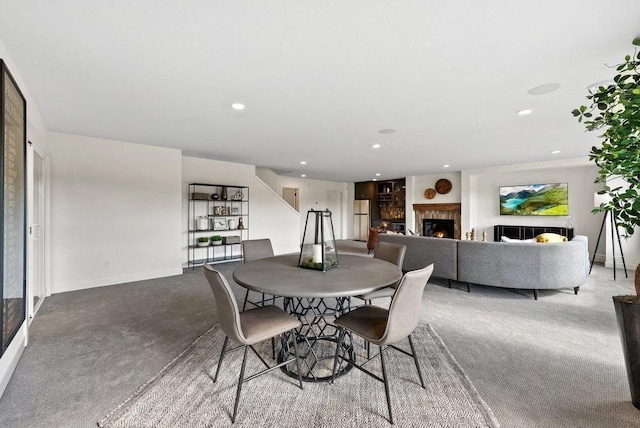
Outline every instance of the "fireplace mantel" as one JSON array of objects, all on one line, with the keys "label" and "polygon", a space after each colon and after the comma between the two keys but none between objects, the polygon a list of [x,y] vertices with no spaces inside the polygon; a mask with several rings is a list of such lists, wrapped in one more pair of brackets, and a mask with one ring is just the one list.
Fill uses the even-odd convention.
[{"label": "fireplace mantel", "polygon": [[413,210],[416,211],[461,211],[461,203],[436,203],[434,204],[413,204]]}]

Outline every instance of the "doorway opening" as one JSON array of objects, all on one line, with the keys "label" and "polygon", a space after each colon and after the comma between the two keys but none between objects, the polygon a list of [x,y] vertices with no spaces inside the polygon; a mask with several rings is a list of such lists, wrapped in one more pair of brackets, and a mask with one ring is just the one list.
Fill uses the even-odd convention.
[{"label": "doorway opening", "polygon": [[299,211],[299,188],[294,188],[282,187],[282,198],[291,206],[297,211]]}]

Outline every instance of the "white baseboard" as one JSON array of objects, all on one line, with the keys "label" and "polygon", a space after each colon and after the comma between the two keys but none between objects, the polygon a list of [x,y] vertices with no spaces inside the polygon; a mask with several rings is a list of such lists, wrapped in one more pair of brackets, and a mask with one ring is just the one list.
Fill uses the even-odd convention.
[{"label": "white baseboard", "polygon": [[[627,254],[625,261],[627,271],[632,277],[637,267],[640,262],[634,257],[629,258]],[[623,270],[624,266],[622,258],[617,250],[615,259],[616,269],[619,270]],[[608,260],[604,262],[605,267],[613,269],[613,259],[609,258]]]},{"label": "white baseboard", "polygon": [[17,365],[19,360],[26,345],[27,333],[27,323],[24,322],[9,345],[7,349],[0,359],[0,396],[1,398]]},{"label": "white baseboard", "polygon": [[83,281],[72,283],[64,283],[52,284],[52,294],[64,292],[81,290],[86,289],[106,286],[138,281],[174,276],[183,274],[183,269],[181,268],[175,268],[149,272],[145,272],[128,275],[116,276]]}]

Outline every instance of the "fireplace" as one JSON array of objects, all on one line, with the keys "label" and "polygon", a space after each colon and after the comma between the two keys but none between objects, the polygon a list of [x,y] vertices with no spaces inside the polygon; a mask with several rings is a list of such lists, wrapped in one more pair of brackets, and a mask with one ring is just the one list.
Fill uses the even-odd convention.
[{"label": "fireplace", "polygon": [[443,238],[454,238],[454,219],[431,219],[423,219],[423,236]]},{"label": "fireplace", "polygon": [[453,228],[453,234],[448,237],[455,239],[461,239],[461,203],[441,203],[439,204],[413,204],[413,208],[415,215],[415,219],[416,235],[425,235],[423,227],[424,225],[423,220],[427,219],[431,221],[436,220],[452,220],[454,225]]}]

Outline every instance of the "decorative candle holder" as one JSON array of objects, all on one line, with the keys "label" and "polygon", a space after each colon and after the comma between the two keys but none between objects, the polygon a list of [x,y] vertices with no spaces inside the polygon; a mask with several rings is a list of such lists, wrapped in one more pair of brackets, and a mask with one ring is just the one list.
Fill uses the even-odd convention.
[{"label": "decorative candle holder", "polygon": [[311,209],[307,213],[298,266],[302,268],[322,271],[326,271],[338,266],[338,255],[335,242],[335,237],[331,213],[330,209],[319,211]]}]

